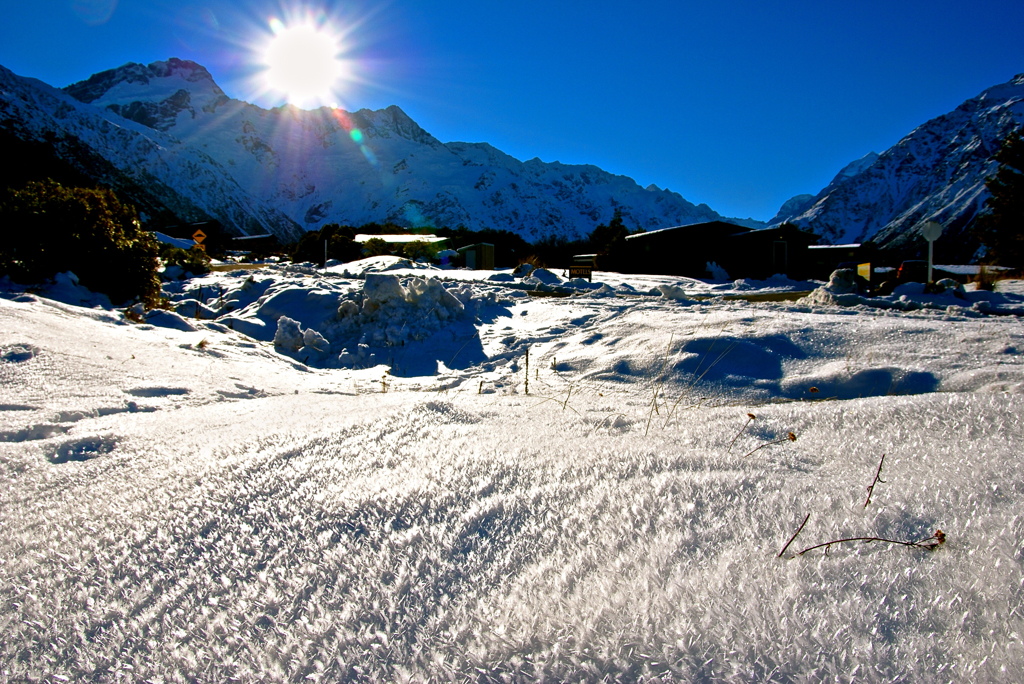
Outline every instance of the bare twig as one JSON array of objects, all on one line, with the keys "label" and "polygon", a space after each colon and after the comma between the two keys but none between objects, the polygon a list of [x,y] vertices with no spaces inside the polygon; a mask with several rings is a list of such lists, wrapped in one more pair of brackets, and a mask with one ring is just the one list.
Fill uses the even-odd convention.
[{"label": "bare twig", "polygon": [[746,429],[752,421],[756,419],[755,415],[751,413],[747,413],[748,420],[730,443],[729,448],[727,453],[730,452],[735,442],[738,438]]},{"label": "bare twig", "polygon": [[880,461],[872,483],[867,488],[867,497],[864,506],[865,509],[871,502],[871,498],[875,485],[879,483],[885,484],[885,481],[881,480],[880,475],[884,462],[885,454],[883,454]]},{"label": "bare twig", "polygon": [[787,542],[777,556],[777,558],[780,558],[800,533],[808,521],[810,516],[809,512],[797,530]]},{"label": "bare twig", "polygon": [[923,548],[929,550],[933,550],[945,543],[945,534],[940,530],[936,530],[932,536],[922,540],[914,541],[905,541],[895,540],[877,537],[859,537],[838,539],[816,545],[805,549],[797,553],[794,557],[803,555],[808,552],[821,548],[825,548],[827,553],[832,545],[847,542],[861,542],[865,543],[880,542],[916,548]]},{"label": "bare twig", "polygon": [[565,401],[563,404],[563,411],[564,411],[568,403],[572,390],[572,385],[570,384]]},{"label": "bare twig", "polygon": [[793,432],[789,432],[785,438],[763,444],[753,450],[745,455],[744,458],[748,457],[761,449],[774,445],[780,444],[789,441],[796,442],[796,436]]}]

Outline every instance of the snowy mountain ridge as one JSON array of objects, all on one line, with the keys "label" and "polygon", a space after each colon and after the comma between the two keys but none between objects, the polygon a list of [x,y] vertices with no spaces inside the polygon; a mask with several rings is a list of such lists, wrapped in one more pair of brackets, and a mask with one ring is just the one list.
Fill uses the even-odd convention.
[{"label": "snowy mountain ridge", "polygon": [[789,202],[770,223],[777,224],[787,220],[812,230],[834,245],[872,240],[881,247],[909,252],[924,244],[919,227],[930,219],[942,223],[947,230],[936,246],[950,258],[971,260],[979,245],[965,232],[989,195],[984,182],[999,166],[991,159],[1006,136],[1024,125],[1024,73],[1007,82],[989,88],[952,111],[922,124],[881,155],[869,155],[845,167],[828,186],[806,202]]},{"label": "snowy mountain ridge", "polygon": [[214,160],[200,150],[156,130],[78,101],[38,80],[20,77],[0,66],[0,132],[24,141],[44,143],[53,149],[54,154],[90,178],[110,186],[137,204],[144,216],[160,215],[167,221],[196,221],[215,218],[245,234],[272,232],[284,236],[299,236],[300,228],[283,214],[268,207],[241,186]]},{"label": "snowy mountain ridge", "polygon": [[[594,166],[517,160],[486,143],[441,142],[424,130],[399,107],[351,112],[328,108],[306,111],[288,105],[268,110],[226,96],[203,66],[186,60],[173,59],[148,65],[128,64],[64,88],[66,93],[111,115],[117,115],[169,135],[185,145],[202,150],[235,180],[277,211],[309,231],[329,222],[355,225],[386,220],[412,227],[448,225],[508,229],[532,241],[549,237],[581,238],[620,210],[628,226],[648,229],[724,219],[707,205],[690,203],[677,193],[652,187],[642,188],[628,177],[612,175]],[[763,221],[725,219],[745,226],[764,227]]]}]

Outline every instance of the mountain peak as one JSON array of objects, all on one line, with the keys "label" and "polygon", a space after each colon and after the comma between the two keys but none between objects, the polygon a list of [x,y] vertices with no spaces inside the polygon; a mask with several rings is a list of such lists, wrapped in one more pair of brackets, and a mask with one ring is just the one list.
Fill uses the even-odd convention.
[{"label": "mountain peak", "polygon": [[95,74],[88,79],[65,87],[64,92],[82,102],[105,108],[125,118],[165,132],[175,125],[178,115],[185,110],[194,119],[197,108],[211,112],[228,100],[207,69],[194,61],[171,58],[165,61],[157,61],[147,65],[129,63],[117,68]]},{"label": "mountain peak", "polygon": [[87,79],[67,86],[62,90],[77,100],[88,104],[102,98],[106,100],[111,98],[105,96],[119,86],[136,86],[132,90],[154,85],[154,80],[174,77],[188,84],[203,84],[217,95],[224,95],[223,91],[217,86],[208,70],[195,62],[172,57],[165,61],[156,61],[148,65],[131,62],[116,68],[94,74]]}]

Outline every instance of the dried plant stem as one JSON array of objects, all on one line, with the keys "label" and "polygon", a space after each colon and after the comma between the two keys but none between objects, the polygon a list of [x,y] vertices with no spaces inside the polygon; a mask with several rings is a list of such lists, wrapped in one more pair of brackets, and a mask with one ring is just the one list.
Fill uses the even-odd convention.
[{"label": "dried plant stem", "polygon": [[809,547],[797,553],[794,557],[803,555],[811,551],[821,548],[826,548],[826,555],[833,544],[849,542],[861,542],[865,543],[880,542],[916,548],[923,548],[928,550],[932,550],[945,543],[945,534],[940,530],[936,530],[934,534],[926,539],[915,541],[905,541],[895,540],[877,537],[860,537],[836,539]]},{"label": "dried plant stem", "polygon": [[780,558],[800,533],[808,521],[810,516],[810,512],[805,517],[803,521],[797,530],[787,542],[777,556],[777,558]]},{"label": "dried plant stem", "polygon": [[787,437],[760,445],[745,455],[744,458],[748,457],[761,449],[774,445],[780,444],[789,441],[796,441],[796,437],[793,432],[789,432]]},{"label": "dried plant stem", "polygon": [[525,394],[528,395],[529,393],[529,347],[527,347],[525,354]]},{"label": "dried plant stem", "polygon": [[871,502],[871,498],[875,485],[879,483],[885,484],[885,481],[881,480],[880,475],[884,462],[885,454],[883,454],[880,461],[872,483],[867,488],[867,497],[863,507],[866,508]]},{"label": "dried plant stem", "polygon": [[563,411],[564,411],[568,403],[572,390],[572,385],[570,384],[565,401],[563,404]]},{"label": "dried plant stem", "polygon": [[730,443],[727,453],[730,453],[733,446],[735,442],[738,438],[746,429],[752,421],[756,419],[756,417],[754,414],[748,413],[748,420]]}]

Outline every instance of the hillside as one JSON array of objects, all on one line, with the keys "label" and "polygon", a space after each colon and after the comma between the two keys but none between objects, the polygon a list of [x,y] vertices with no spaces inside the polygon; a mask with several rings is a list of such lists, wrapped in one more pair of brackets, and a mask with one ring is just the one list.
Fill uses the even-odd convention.
[{"label": "hillside", "polygon": [[951,262],[971,262],[980,244],[966,231],[988,196],[984,181],[998,168],[992,157],[1008,134],[1024,126],[1024,73],[1007,82],[987,89],[948,113],[924,123],[880,155],[870,155],[850,165],[813,198],[790,202],[770,223],[787,220],[812,230],[833,245],[871,240],[884,248],[908,255],[918,254],[927,244],[920,235],[920,225],[931,220],[941,222],[947,230],[936,244],[936,257]]}]

